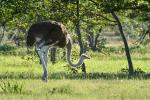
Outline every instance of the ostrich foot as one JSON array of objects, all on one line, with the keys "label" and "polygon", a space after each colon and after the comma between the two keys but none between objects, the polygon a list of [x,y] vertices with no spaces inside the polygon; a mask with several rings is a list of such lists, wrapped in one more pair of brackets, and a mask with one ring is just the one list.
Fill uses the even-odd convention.
[{"label": "ostrich foot", "polygon": [[43,81],[47,82],[48,80],[48,78],[46,74],[44,74],[42,78]]},{"label": "ostrich foot", "polygon": [[43,77],[42,80],[45,82],[49,81],[46,79],[48,78]]}]

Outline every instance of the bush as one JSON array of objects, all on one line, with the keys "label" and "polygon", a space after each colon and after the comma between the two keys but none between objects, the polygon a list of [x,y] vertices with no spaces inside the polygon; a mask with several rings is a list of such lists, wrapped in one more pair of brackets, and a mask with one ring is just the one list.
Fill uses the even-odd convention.
[{"label": "bush", "polygon": [[11,51],[17,49],[15,47],[7,44],[2,44],[4,45],[0,45],[0,51]]},{"label": "bush", "polygon": [[66,66],[63,66],[66,68],[67,72],[73,74],[77,74],[78,73],[78,69],[82,69],[79,67],[75,68],[70,66],[68,63]]}]

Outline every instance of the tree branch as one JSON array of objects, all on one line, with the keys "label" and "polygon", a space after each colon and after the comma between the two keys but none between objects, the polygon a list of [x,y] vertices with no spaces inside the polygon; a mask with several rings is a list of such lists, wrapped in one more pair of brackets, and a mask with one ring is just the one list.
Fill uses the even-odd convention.
[{"label": "tree branch", "polygon": [[[101,15],[102,14],[97,14],[96,12],[96,14],[92,12],[89,13],[93,15],[95,14],[95,15],[100,17],[108,21],[115,22],[117,21],[115,21],[110,19],[105,16]],[[99,6],[100,5],[96,2],[92,0],[90,0],[93,4],[94,2],[94,6],[95,4],[98,8]],[[87,9],[86,9],[87,11],[89,10]]]}]

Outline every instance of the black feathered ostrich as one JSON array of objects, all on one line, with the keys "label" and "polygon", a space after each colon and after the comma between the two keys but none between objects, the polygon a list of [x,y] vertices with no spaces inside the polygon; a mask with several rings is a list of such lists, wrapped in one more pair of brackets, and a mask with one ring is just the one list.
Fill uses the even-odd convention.
[{"label": "black feathered ostrich", "polygon": [[67,60],[70,65],[74,67],[80,66],[83,62],[84,59],[90,59],[84,54],[82,54],[79,59],[76,65],[71,62],[71,55],[72,41],[70,35],[69,36],[68,32],[63,24],[55,21],[44,21],[46,22],[41,22],[33,24],[28,31],[27,36],[27,47],[31,47],[35,45],[35,49],[40,59],[43,66],[43,72],[44,70],[43,76],[43,80],[47,81],[47,70],[48,54],[49,48],[54,47],[59,47],[61,48],[66,47],[67,49]]}]

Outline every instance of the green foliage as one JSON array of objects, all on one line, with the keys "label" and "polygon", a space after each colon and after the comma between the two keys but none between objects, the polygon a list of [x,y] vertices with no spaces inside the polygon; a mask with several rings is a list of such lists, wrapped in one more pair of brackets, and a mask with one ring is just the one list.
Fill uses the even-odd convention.
[{"label": "green foliage", "polygon": [[0,51],[5,51],[3,52],[12,51],[16,49],[16,47],[11,45],[5,44],[1,45],[0,46]]},{"label": "green foliage", "polygon": [[80,69],[80,67],[76,68],[74,68],[68,64],[65,66],[64,66],[67,70],[67,72],[73,74],[77,74],[79,69]]},{"label": "green foliage", "polygon": [[106,39],[105,38],[101,38],[99,41],[97,47],[99,52],[100,51],[101,51],[105,48],[106,48],[105,44],[106,46]]},{"label": "green foliage", "polygon": [[[22,0],[17,1],[13,0],[8,1],[2,0],[0,4],[0,25],[9,30],[4,30],[6,31],[11,30],[18,30],[22,32],[23,33],[16,35],[16,37],[20,39],[17,40],[21,46],[24,45],[25,34],[21,34],[26,33],[31,24],[36,22],[48,20],[53,20],[60,21],[66,25],[69,30],[73,33],[75,29],[75,25],[78,19],[79,20],[80,20],[81,31],[83,38],[83,42],[88,32],[86,32],[87,26],[92,25],[93,27],[92,31],[94,31],[94,34],[97,34],[97,29],[102,28],[102,29],[107,26],[114,26],[115,22],[112,18],[112,16],[108,13],[106,13],[108,9],[107,8],[109,7],[118,13],[118,14],[123,21],[125,25],[125,32],[131,34],[138,35],[140,34],[142,30],[141,29],[142,25],[140,25],[139,21],[142,21],[142,23],[149,20],[149,13],[146,12],[150,10],[149,1],[147,0],[114,0],[116,1],[108,0],[85,0],[87,1],[80,0],[80,4],[79,6],[80,10],[80,14],[79,18],[77,18],[76,11],[76,0],[46,0],[43,1],[31,0],[26,1]],[[5,33],[7,37],[11,36],[15,33],[9,32]],[[97,47],[102,48],[104,42],[101,42],[99,46]],[[135,22],[134,22],[129,19],[134,19],[136,18]],[[20,33],[21,32],[14,32],[16,33]],[[75,36],[74,39],[72,40],[75,40]]]},{"label": "green foliage", "polygon": [[11,83],[8,79],[8,81],[1,81],[0,85],[0,89],[1,88],[3,93],[8,93],[15,94],[19,94],[23,93],[23,90],[24,88],[22,83],[18,83],[17,81],[12,81]]},{"label": "green foliage", "polygon": [[147,40],[144,40],[142,44],[146,46],[146,45],[149,46],[150,44],[150,39],[145,39]]}]

